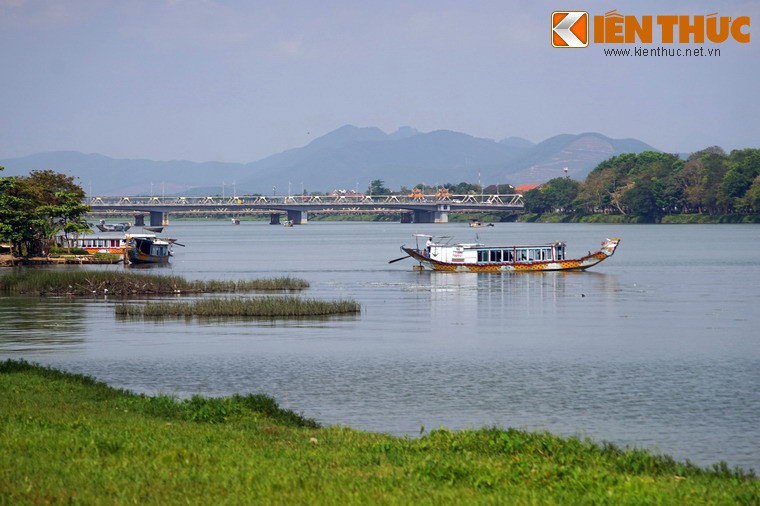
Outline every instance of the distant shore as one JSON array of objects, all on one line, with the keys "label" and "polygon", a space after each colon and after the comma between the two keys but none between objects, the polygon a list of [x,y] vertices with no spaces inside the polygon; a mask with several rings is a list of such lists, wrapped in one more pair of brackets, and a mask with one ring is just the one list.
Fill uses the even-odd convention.
[{"label": "distant shore", "polygon": [[[760,223],[760,215],[754,214],[701,214],[697,213],[681,214],[671,214],[652,219],[634,215],[608,214],[532,213],[517,214],[513,213],[491,214],[465,213],[449,213],[449,223],[465,223],[475,220],[485,223],[507,223],[511,222],[530,223],[604,223],[637,224],[755,224]],[[309,215],[309,222],[400,222],[400,216],[392,214],[361,214]],[[229,221],[229,216],[209,217],[179,217],[172,217],[172,222]],[[260,222],[269,221],[269,216],[257,215],[253,216],[236,216],[242,221]],[[130,219],[131,215],[116,217],[107,217],[107,220]]]}]

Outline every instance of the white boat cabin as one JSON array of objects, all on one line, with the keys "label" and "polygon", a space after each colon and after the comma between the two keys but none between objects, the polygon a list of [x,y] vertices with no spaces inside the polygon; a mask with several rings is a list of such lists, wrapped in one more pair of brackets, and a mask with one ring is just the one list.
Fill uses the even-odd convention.
[{"label": "white boat cabin", "polygon": [[471,264],[539,262],[553,262],[565,260],[565,250],[566,246],[563,241],[549,244],[516,246],[495,246],[487,247],[482,244],[432,244],[428,254],[430,258],[441,262]]},{"label": "white boat cabin", "polygon": [[83,249],[91,253],[123,253],[125,246],[125,237],[124,233],[104,233],[102,234],[90,234],[78,236],[71,236],[67,238],[62,234],[56,236],[56,242],[59,247]]}]

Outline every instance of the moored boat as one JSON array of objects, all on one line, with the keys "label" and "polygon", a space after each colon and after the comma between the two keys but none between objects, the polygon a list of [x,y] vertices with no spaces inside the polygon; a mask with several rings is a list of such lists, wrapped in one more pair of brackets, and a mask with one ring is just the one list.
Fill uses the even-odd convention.
[{"label": "moored boat", "polygon": [[[584,270],[593,266],[613,255],[620,242],[620,238],[609,238],[602,242],[601,248],[597,251],[578,258],[566,258],[566,243],[558,241],[552,243],[503,246],[489,246],[479,243],[450,243],[451,237],[445,242],[437,242],[427,235],[415,234],[416,242],[415,247],[403,245],[400,249],[410,257],[418,261],[421,267],[437,271],[476,272],[528,272]],[[422,249],[418,243],[421,238],[427,240],[426,246]]]},{"label": "moored boat", "polygon": [[168,240],[158,238],[154,235],[146,234],[135,235],[126,234],[126,255],[130,263],[134,264],[157,263],[167,263],[171,252],[170,246],[172,242]]},{"label": "moored boat", "polygon": [[86,250],[89,254],[104,253],[123,255],[125,251],[125,235],[122,233],[105,233],[101,234],[89,234],[67,237],[61,234],[56,237],[56,242],[59,247],[66,248],[70,248]]},{"label": "moored boat", "polygon": [[478,220],[471,220],[469,226],[473,228],[493,227],[494,225],[495,224],[491,223],[484,224]]},{"label": "moored boat", "polygon": [[102,232],[124,232],[128,231],[131,227],[131,223],[125,222],[114,224],[106,224],[102,218],[96,226]]}]

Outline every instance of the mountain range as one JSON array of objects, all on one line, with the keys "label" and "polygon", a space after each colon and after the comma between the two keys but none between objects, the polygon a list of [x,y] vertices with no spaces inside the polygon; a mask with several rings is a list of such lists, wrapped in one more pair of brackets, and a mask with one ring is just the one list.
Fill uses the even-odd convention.
[{"label": "mountain range", "polygon": [[637,139],[612,139],[599,133],[561,134],[536,143],[515,136],[498,141],[446,130],[423,133],[411,127],[403,127],[389,135],[377,128],[346,125],[316,139],[305,146],[284,151],[251,163],[199,162],[181,160],[161,161],[142,159],[117,159],[98,154],[85,154],[73,151],[44,152],[23,157],[0,160],[5,169],[0,176],[25,175],[34,170],[50,169],[73,176],[89,195],[139,195],[292,194],[315,191],[326,192],[338,189],[365,191],[371,180],[381,179],[392,190],[423,183],[427,185],[466,182],[486,185],[540,183],[566,175],[580,181],[600,162],[621,153],[657,150]]}]

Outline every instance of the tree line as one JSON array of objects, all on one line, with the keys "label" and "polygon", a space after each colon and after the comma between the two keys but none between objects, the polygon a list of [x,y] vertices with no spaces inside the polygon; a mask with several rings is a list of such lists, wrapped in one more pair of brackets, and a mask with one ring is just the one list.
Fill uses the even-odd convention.
[{"label": "tree line", "polygon": [[81,187],[74,182],[73,178],[50,170],[31,172],[29,176],[0,177],[0,241],[8,245],[13,256],[26,256],[45,255],[55,236],[60,233],[67,235],[85,233],[90,229],[84,218],[90,208],[82,203],[85,193]]},{"label": "tree line", "polygon": [[636,154],[622,154],[604,161],[591,171],[583,183],[566,178],[556,178],[524,194],[525,210],[532,213],[609,214],[629,215],[648,221],[657,221],[667,214],[702,213],[717,215],[744,214],[760,214],[760,149],[735,150],[727,155],[719,146],[692,153],[686,161],[676,155],[656,152],[644,152]]},{"label": "tree line", "polygon": [[[752,148],[732,151],[729,155],[719,147],[711,147],[691,154],[685,161],[677,155],[651,151],[618,155],[602,162],[581,182],[565,177],[555,178],[523,194],[526,213],[558,213],[578,215],[601,214],[617,214],[648,221],[657,221],[667,214],[697,213],[715,215],[760,214],[760,149]],[[513,185],[492,185],[487,187],[463,182],[441,185],[453,194],[507,194],[516,191]],[[374,195],[395,193],[384,186],[383,180],[373,180],[366,191]],[[413,187],[434,194],[438,188],[420,184]],[[409,189],[402,187],[399,194],[409,193]]]}]

